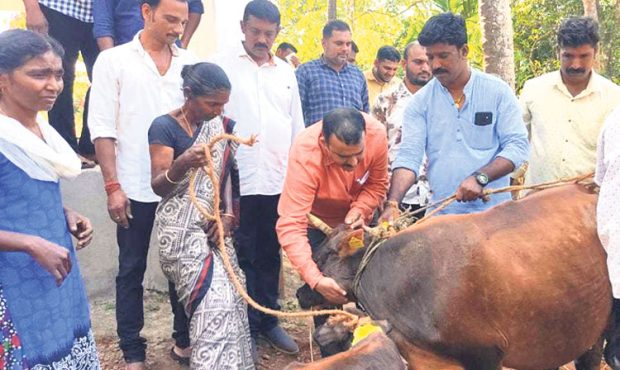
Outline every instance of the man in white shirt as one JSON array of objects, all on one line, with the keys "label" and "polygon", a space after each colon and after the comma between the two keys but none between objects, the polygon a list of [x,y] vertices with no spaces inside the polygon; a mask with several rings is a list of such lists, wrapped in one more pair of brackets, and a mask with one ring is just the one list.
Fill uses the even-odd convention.
[{"label": "man in white shirt", "polygon": [[620,103],[620,87],[595,72],[593,68],[597,52],[599,38],[597,22],[587,17],[573,17],[563,21],[558,30],[557,37],[559,47],[560,69],[535,78],[526,82],[521,93],[520,100],[524,120],[530,131],[531,155],[526,180],[527,185],[558,180],[592,172],[595,165],[597,139],[606,116]]},{"label": "man in white shirt", "polygon": [[[278,215],[277,206],[282,189],[288,161],[288,154],[294,138],[304,127],[298,87],[293,68],[269,52],[280,29],[280,13],[277,7],[267,0],[254,0],[247,3],[241,24],[244,40],[225,52],[214,57],[213,61],[223,68],[231,81],[232,89],[229,102],[224,108],[224,114],[237,122],[238,135],[248,137],[252,134],[258,134],[258,143],[252,147],[240,146],[236,154],[239,170],[241,198],[240,226],[236,233],[237,251],[240,265],[246,275],[248,292],[258,303],[277,310],[280,264],[280,247],[275,230]],[[278,319],[249,308],[249,321],[254,344],[259,333],[269,341],[271,345],[286,353],[297,353],[299,349],[296,343],[278,324]]]},{"label": "man in white shirt", "polygon": [[[153,119],[182,105],[183,101],[181,71],[183,66],[194,63],[195,59],[188,52],[177,47],[174,43],[181,34],[188,17],[188,6],[186,0],[142,0],[142,13],[145,20],[144,30],[137,34],[131,42],[103,51],[95,62],[89,112],[91,136],[95,145],[97,158],[100,163],[108,199],[107,203],[109,216],[117,225],[117,239],[119,247],[119,272],[116,279],[116,308],[117,330],[127,369],[144,369],[146,340],[139,335],[144,323],[142,282],[145,273],[150,237],[157,205],[160,199],[151,188],[150,160],[147,134]],[[174,287],[170,287],[171,301],[175,318],[175,346],[173,350],[177,358],[188,357],[190,352],[187,320],[182,307],[175,299]]]}]

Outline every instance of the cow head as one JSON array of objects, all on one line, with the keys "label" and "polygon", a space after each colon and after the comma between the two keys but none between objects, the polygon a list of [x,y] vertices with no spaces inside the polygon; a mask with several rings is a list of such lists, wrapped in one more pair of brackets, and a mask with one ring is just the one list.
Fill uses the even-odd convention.
[{"label": "cow head", "polygon": [[[322,273],[326,276],[333,278],[342,288],[346,290],[350,300],[355,300],[353,292],[353,282],[367,245],[371,238],[362,229],[352,230],[348,229],[344,224],[332,229],[321,221],[314,217],[309,217],[312,224],[328,236],[321,245],[313,254],[313,259],[317,264]],[[307,308],[325,303],[325,299],[306,284],[298,290],[297,295],[301,308]]]}]

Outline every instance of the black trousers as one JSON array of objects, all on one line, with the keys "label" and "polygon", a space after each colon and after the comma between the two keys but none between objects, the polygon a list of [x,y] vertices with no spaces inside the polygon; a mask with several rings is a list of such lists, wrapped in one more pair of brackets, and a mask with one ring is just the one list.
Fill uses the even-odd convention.
[{"label": "black trousers", "polygon": [[99,52],[97,44],[92,32],[93,24],[81,21],[44,6],[39,5],[49,24],[49,35],[58,40],[66,52],[62,60],[64,72],[63,80],[64,84],[64,89],[57,99],[53,107],[48,114],[49,122],[71,146],[77,152],[84,154],[94,154],[94,145],[91,143],[87,120],[88,106],[88,92],[86,97],[83,114],[83,125],[79,145],[76,137],[74,113],[73,88],[75,77],[75,66],[80,52],[87,69],[88,78],[92,81],[92,68]]},{"label": "black trousers", "polygon": [[[278,310],[279,286],[279,279],[281,263],[280,247],[275,229],[278,217],[277,210],[279,195],[268,196],[264,195],[241,196],[240,205],[240,224],[235,234],[237,255],[240,266],[246,276],[248,294],[261,305]],[[261,332],[269,331],[278,325],[278,319],[273,316],[264,314],[249,307],[248,314],[250,329],[253,339]]]},{"label": "black trousers", "polygon": [[[120,346],[126,363],[145,361],[146,339],[139,335],[144,325],[143,292],[144,292],[142,284],[147,265],[147,258],[151,233],[154,221],[156,208],[158,203],[146,203],[130,200],[133,217],[130,221],[128,230],[117,226],[117,238],[119,249],[119,270],[116,280],[116,307],[117,333],[120,339]],[[169,282],[169,292],[174,318],[173,336],[178,347],[185,348],[189,346],[189,324],[182,306],[178,301],[174,285]]]}]

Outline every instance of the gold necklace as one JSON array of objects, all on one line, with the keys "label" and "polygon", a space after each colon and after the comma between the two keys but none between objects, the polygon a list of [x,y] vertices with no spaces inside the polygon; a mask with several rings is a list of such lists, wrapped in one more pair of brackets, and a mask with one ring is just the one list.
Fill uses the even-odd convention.
[{"label": "gold necklace", "polygon": [[188,120],[187,120],[183,107],[185,106],[182,106],[181,109],[182,119],[184,122],[185,126],[182,125],[182,127],[190,137],[193,137],[193,133],[194,133]]},{"label": "gold necklace", "polygon": [[455,106],[460,109],[461,108],[461,104],[462,104],[465,97],[465,96],[464,92],[458,100],[454,100]]}]

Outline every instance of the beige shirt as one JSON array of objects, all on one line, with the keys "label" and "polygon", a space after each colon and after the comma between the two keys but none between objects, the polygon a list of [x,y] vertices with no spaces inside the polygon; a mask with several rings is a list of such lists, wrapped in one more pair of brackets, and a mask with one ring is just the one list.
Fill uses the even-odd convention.
[{"label": "beige shirt", "polygon": [[605,119],[610,112],[620,104],[620,87],[601,76],[593,72],[587,88],[575,97],[571,95],[563,82],[559,71],[555,71],[527,81],[524,86],[520,98],[524,121],[528,127],[531,144],[531,153],[529,169],[526,175],[526,184],[534,184],[572,177],[594,171],[596,158],[596,148],[597,140]]},{"label": "beige shirt", "polygon": [[371,69],[365,72],[364,76],[367,82],[369,99],[368,101],[371,108],[375,105],[377,97],[383,92],[391,91],[396,88],[398,84],[403,81],[401,79],[395,76],[387,83],[377,81]]}]

